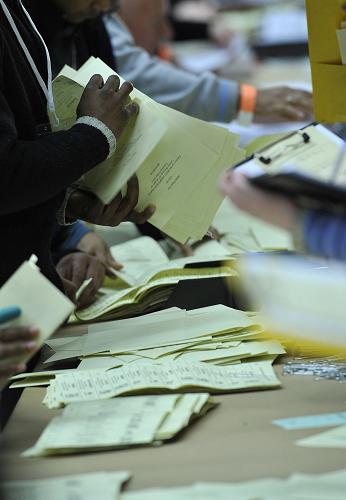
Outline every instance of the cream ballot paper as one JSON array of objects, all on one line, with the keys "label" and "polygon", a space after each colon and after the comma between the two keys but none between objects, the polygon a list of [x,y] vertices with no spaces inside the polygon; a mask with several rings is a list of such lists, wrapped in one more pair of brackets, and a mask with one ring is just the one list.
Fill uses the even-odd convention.
[{"label": "cream ballot paper", "polygon": [[[46,278],[42,275],[35,263],[37,259],[34,255],[30,261],[24,262],[14,274],[9,279],[0,290],[0,309],[13,306],[18,306],[21,311],[21,315],[17,318],[6,323],[5,326],[29,326],[34,325],[39,329],[38,349],[71,314],[74,309],[74,304],[64,295]],[[27,356],[18,360],[25,362],[30,358],[31,354],[29,352]]]},{"label": "cream ballot paper", "polygon": [[[156,211],[150,220],[153,225],[180,242],[186,242],[190,237],[199,240],[205,235],[222,200],[221,196],[216,188],[217,180],[225,169],[240,162],[244,156],[243,150],[238,147],[238,137],[225,129],[191,117],[157,103],[144,94],[134,89],[130,97],[140,105],[139,115],[130,124],[118,142],[115,154],[110,158],[87,173],[79,182],[81,188],[92,191],[107,205],[120,191],[125,192],[127,182],[135,173],[139,181],[139,196],[138,209],[142,210],[150,203],[156,205]],[[100,74],[105,80],[115,72],[99,59],[91,58],[77,72],[66,66],[55,80],[53,86],[57,112],[60,122],[59,129],[70,128],[75,122],[78,103],[85,87],[94,74]]]}]

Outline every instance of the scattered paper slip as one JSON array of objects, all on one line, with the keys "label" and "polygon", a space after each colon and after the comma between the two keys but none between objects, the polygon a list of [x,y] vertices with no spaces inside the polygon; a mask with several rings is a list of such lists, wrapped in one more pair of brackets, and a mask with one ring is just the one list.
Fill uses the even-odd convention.
[{"label": "scattered paper slip", "polygon": [[330,413],[315,415],[311,415],[295,417],[283,419],[273,420],[273,424],[283,428],[287,430],[296,430],[323,427],[333,426],[346,425],[346,412],[338,412],[336,413]]},{"label": "scattered paper slip", "polygon": [[315,435],[296,441],[296,444],[300,446],[312,447],[331,448],[346,448],[346,425],[340,426],[322,433]]}]

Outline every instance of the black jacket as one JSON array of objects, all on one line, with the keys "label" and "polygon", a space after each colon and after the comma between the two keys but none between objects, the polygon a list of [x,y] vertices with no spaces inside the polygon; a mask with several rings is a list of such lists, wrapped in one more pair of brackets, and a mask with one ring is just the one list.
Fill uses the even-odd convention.
[{"label": "black jacket", "polygon": [[[0,257],[0,286],[15,270],[20,264],[34,253],[38,256],[41,269],[54,283],[61,285],[51,262],[50,245],[57,211],[63,200],[66,188],[83,174],[106,158],[109,151],[109,146],[103,134],[94,128],[83,125],[76,125],[68,131],[38,137],[38,126],[48,122],[46,111],[46,100],[29,64],[0,6],[0,214],[1,234]],[[5,0],[18,28],[43,78],[47,79],[46,61],[43,47],[23,13],[18,0]],[[43,6],[48,0],[40,2]]]},{"label": "black jacket", "polygon": [[107,65],[116,70],[115,60],[109,38],[101,16],[84,22],[80,24],[72,24],[65,21],[62,14],[52,1],[54,0],[24,0],[24,3],[36,25],[44,39],[50,51],[52,61],[53,75],[57,75],[66,64],[78,70],[91,56],[98,57],[104,61]]},{"label": "black jacket", "polygon": [[[29,11],[35,23],[46,42],[49,49],[52,61],[53,73],[56,76],[66,64],[78,70],[91,56],[98,57],[104,61],[107,65],[116,71],[116,54],[114,55],[109,36],[101,17],[87,21],[79,25],[74,25],[66,22],[60,12],[51,0],[24,0],[25,4]],[[162,233],[149,223],[138,226],[141,233],[152,237],[158,240],[162,238]]]}]

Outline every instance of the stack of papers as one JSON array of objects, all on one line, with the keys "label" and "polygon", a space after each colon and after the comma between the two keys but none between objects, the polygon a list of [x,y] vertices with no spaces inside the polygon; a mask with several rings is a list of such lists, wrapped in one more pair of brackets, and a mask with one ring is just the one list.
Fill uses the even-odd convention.
[{"label": "stack of papers", "polygon": [[56,376],[50,383],[43,403],[50,408],[58,408],[70,403],[108,399],[123,395],[152,394],[156,392],[163,393],[197,391],[206,391],[214,393],[228,393],[247,390],[276,388],[280,386],[280,382],[274,372],[271,361],[255,362],[223,367],[210,365],[203,363],[193,363],[183,362],[149,363],[130,364],[118,369],[105,372],[96,370],[90,371],[74,371]]},{"label": "stack of papers", "polygon": [[[224,129],[194,118],[159,104],[135,89],[130,96],[140,104],[140,112],[137,118],[128,128],[118,143],[116,153],[110,159],[88,172],[80,181],[81,186],[94,192],[106,205],[126,186],[126,182],[136,173],[138,177],[140,186],[138,209],[142,210],[150,203],[155,204],[157,210],[149,222],[179,242],[185,243],[190,237],[199,240],[205,235],[222,200],[217,188],[217,180],[225,169],[239,162],[244,156],[243,152],[238,146],[239,137]],[[81,95],[91,76],[99,73],[105,80],[115,72],[99,59],[91,58],[77,71],[66,66],[53,84],[57,112],[60,119],[60,128],[69,128],[75,123],[76,111]]]},{"label": "stack of papers", "polygon": [[195,248],[192,256],[170,259],[157,241],[147,236],[142,236],[111,247],[111,252],[113,257],[124,266],[122,270],[113,272],[127,284],[131,286],[138,286],[146,284],[155,277],[155,279],[168,271],[183,269],[186,265],[193,264],[198,264],[208,262],[218,262],[227,261],[231,259],[230,251],[214,239],[203,243]]},{"label": "stack of papers", "polygon": [[34,447],[26,451],[23,455],[28,457],[66,454],[125,448],[133,446],[156,444],[173,438],[189,424],[194,419],[203,415],[210,409],[215,406],[210,398],[209,394],[199,394],[171,395],[128,397],[102,401],[92,401],[69,405],[60,416],[56,417],[51,421],[38,440]]},{"label": "stack of papers", "polygon": [[287,479],[263,479],[245,482],[229,483],[197,483],[191,486],[176,488],[160,488],[124,493],[121,496],[121,500],[226,500],[232,499],[237,500],[318,500],[344,500],[345,496],[346,480],[346,470],[317,475],[299,474],[295,474]]},{"label": "stack of papers", "polygon": [[130,472],[99,472],[44,479],[25,481],[9,481],[0,483],[0,498],[7,500],[16,500],[20,499],[31,500],[69,500],[73,499],[94,500],[99,497],[101,491],[103,500],[118,500],[123,483],[127,482],[130,477]]},{"label": "stack of papers", "polygon": [[217,229],[221,236],[221,243],[233,257],[248,252],[267,252],[289,250],[293,250],[293,244],[290,235],[286,232],[251,216],[241,211],[234,206],[231,201],[227,199],[222,204],[213,221],[213,226]]},{"label": "stack of papers", "polygon": [[216,305],[189,311],[173,308],[146,315],[141,317],[105,323],[90,325],[86,335],[73,338],[69,337],[49,340],[47,344],[56,352],[45,362],[53,362],[75,358],[83,359],[79,369],[109,369],[146,360],[162,362],[179,360],[188,361],[203,361],[215,364],[224,365],[256,357],[267,356],[276,356],[285,352],[278,342],[264,339],[263,332],[256,315],[249,315],[245,312],[233,309],[223,305]]},{"label": "stack of papers", "polygon": [[[233,276],[237,274],[228,267],[221,267],[185,269],[184,265],[190,262],[205,262],[205,259],[176,259],[183,262],[176,263],[172,261],[158,264],[141,273],[137,280],[130,268],[116,274],[121,275],[121,280],[113,280],[106,277],[104,285],[98,292],[96,300],[88,307],[76,311],[72,321],[91,322],[130,317],[156,310],[166,302],[172,291],[173,286],[183,280],[214,278]],[[134,282],[134,286],[126,284],[123,280]]]}]

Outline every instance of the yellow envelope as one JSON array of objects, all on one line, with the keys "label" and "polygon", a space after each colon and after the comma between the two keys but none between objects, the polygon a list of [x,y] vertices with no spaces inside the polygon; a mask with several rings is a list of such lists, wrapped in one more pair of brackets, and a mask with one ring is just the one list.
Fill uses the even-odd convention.
[{"label": "yellow envelope", "polygon": [[315,117],[318,121],[329,122],[346,121],[346,66],[342,65],[339,45],[337,35],[337,30],[340,29],[342,21],[346,21],[346,11],[342,11],[343,0],[306,0],[306,4],[309,36],[309,47],[313,86],[313,97]]}]

